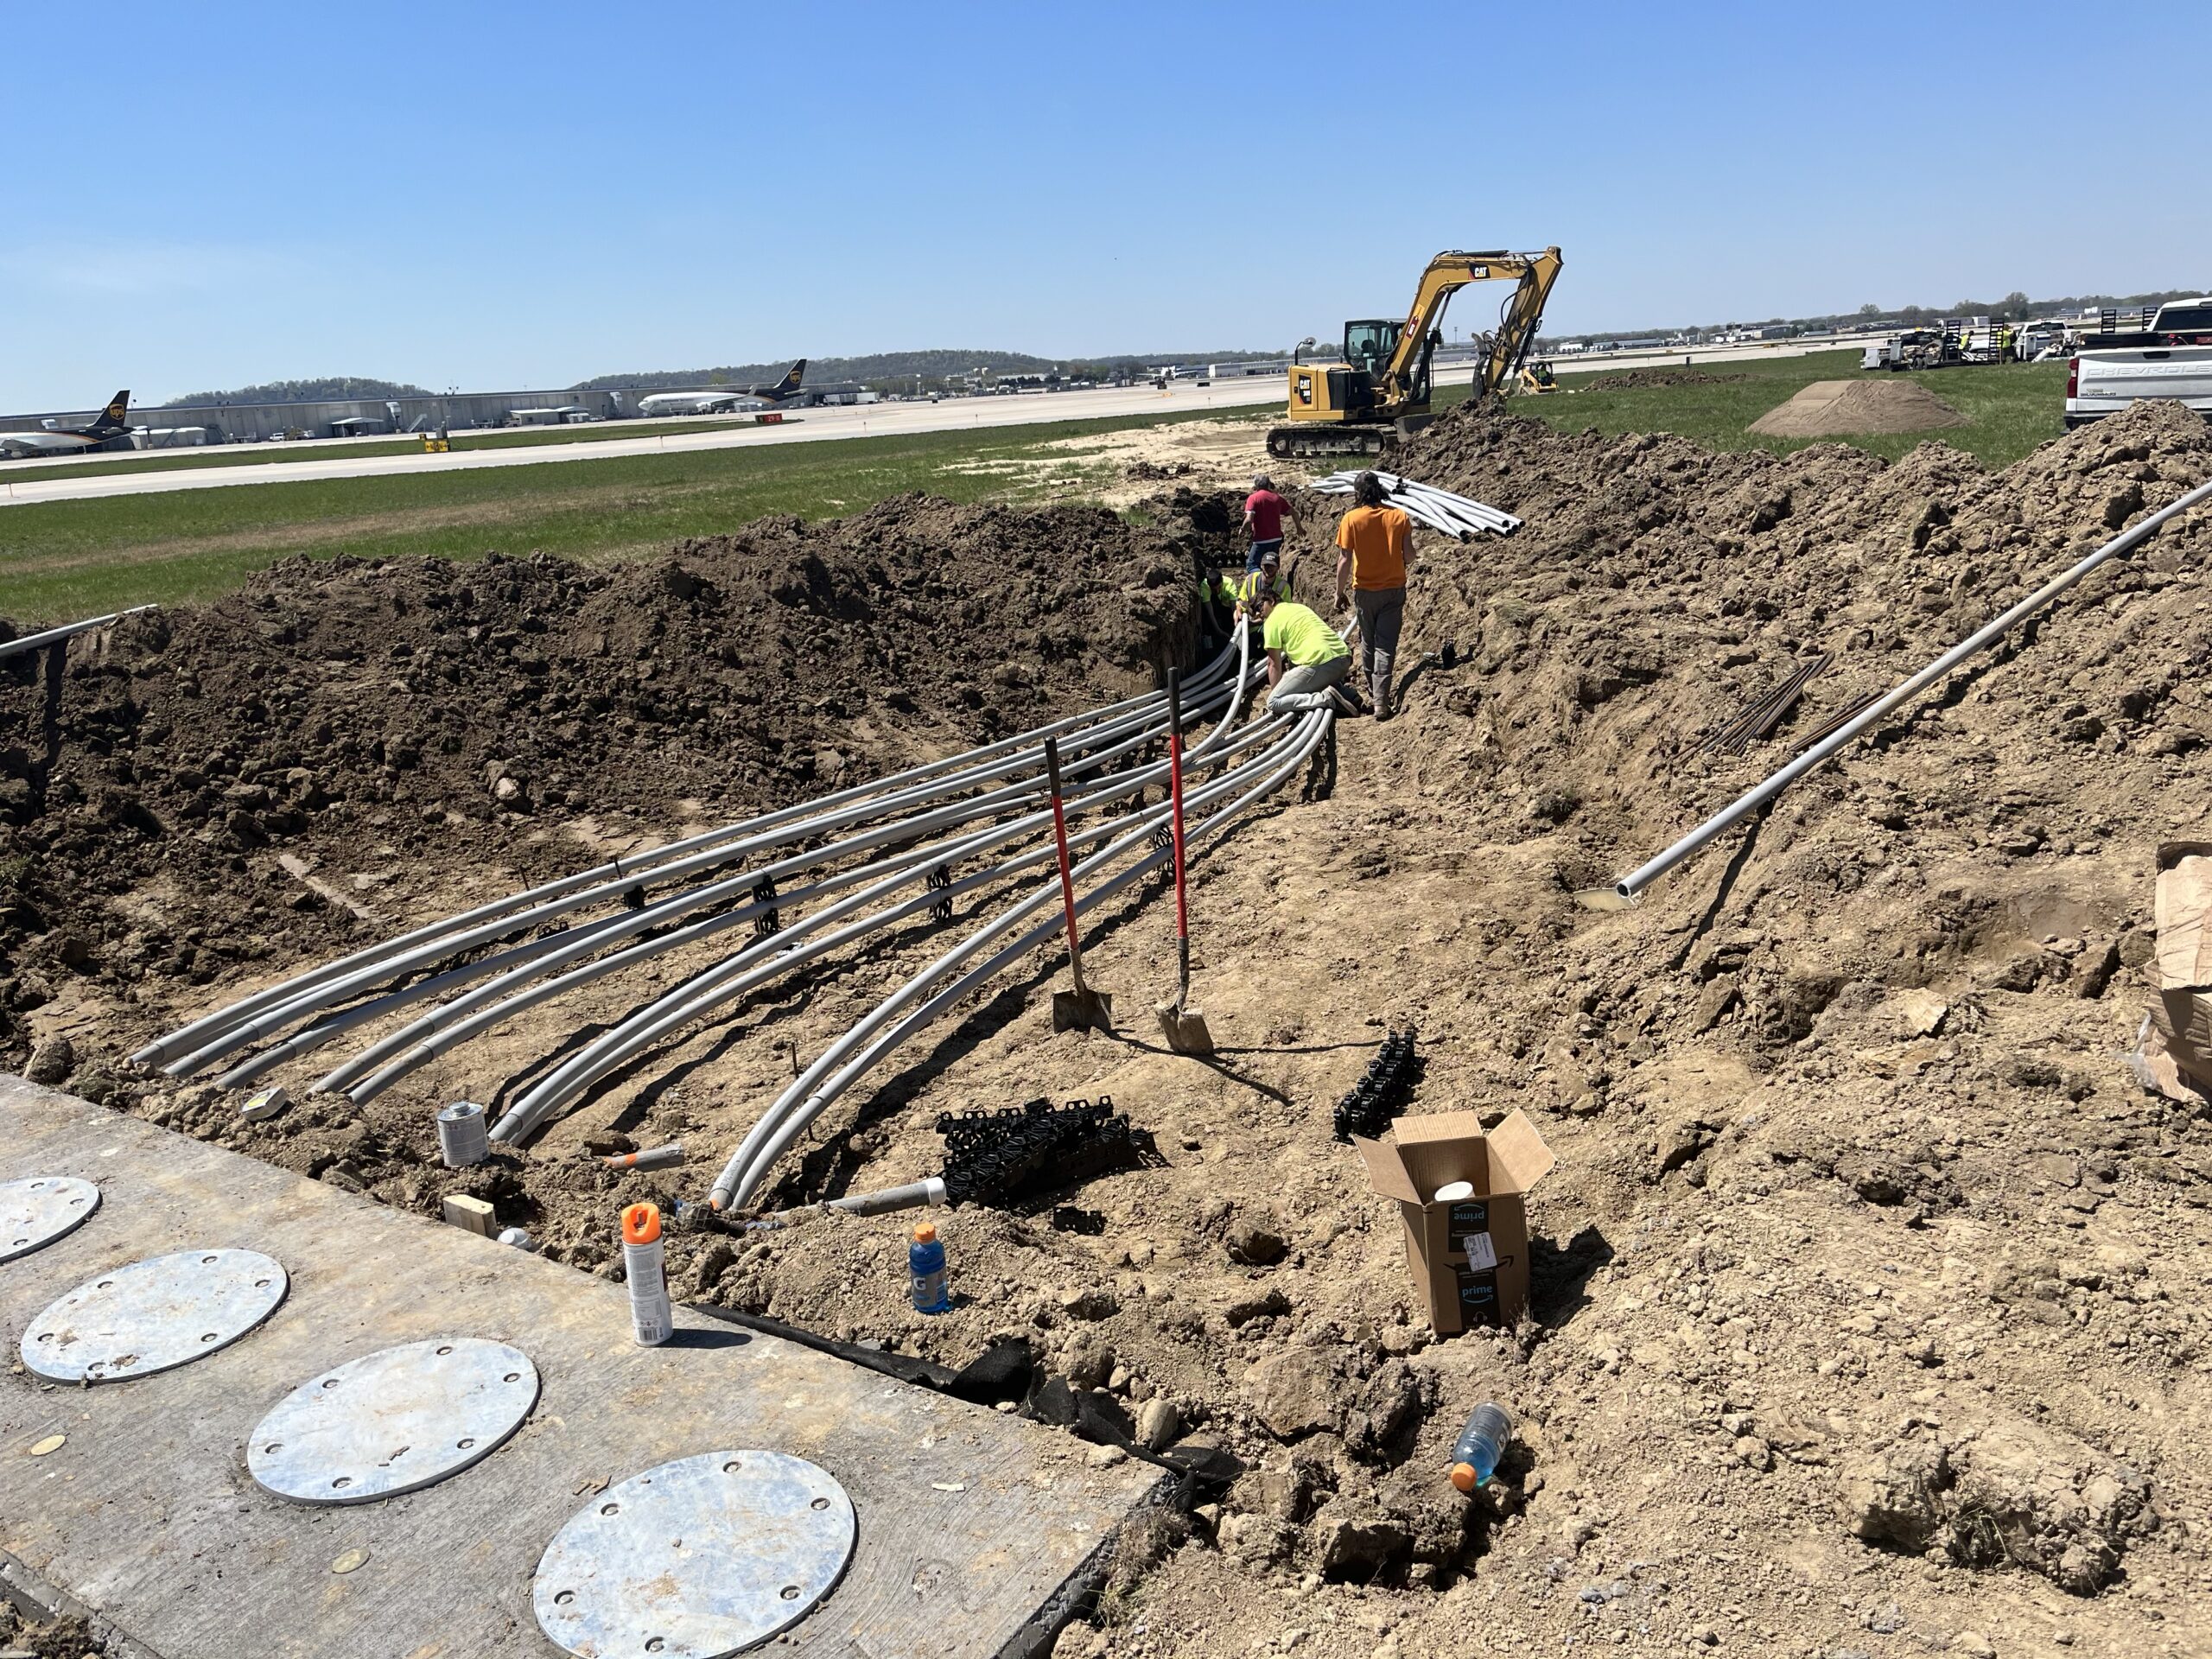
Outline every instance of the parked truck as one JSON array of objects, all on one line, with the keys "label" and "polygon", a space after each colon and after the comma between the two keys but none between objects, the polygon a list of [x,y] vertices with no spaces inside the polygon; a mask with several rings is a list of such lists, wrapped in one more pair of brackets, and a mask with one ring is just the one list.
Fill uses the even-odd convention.
[{"label": "parked truck", "polygon": [[2083,335],[2083,348],[2070,359],[2063,420],[2069,430],[2145,398],[2172,398],[2212,418],[2212,296],[2170,302],[2159,308],[2146,327]]}]

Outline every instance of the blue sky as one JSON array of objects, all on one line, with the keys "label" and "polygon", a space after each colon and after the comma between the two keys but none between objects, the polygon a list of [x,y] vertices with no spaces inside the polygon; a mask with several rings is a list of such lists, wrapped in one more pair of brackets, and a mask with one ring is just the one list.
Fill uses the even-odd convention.
[{"label": "blue sky", "polygon": [[2212,226],[2199,168],[2212,5],[1863,4],[1237,5],[701,5],[544,4],[360,7],[13,6],[0,41],[0,101],[10,144],[0,188],[0,410],[81,407],[127,384],[143,399],[277,378],[344,372],[483,389],[565,384],[596,373],[940,346],[1084,353],[1275,347],[1406,303],[1418,266],[1438,248],[1560,245],[1567,261],[1549,315],[1561,329],[1627,327],[1999,295],[2110,292],[2212,282]]}]

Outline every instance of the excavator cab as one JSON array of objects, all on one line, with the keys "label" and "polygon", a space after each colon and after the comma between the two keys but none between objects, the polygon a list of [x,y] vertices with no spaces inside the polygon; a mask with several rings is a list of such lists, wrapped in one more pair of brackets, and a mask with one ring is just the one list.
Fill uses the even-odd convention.
[{"label": "excavator cab", "polygon": [[1376,378],[1382,375],[1395,351],[1402,327],[1399,320],[1376,319],[1350,321],[1344,326],[1344,361],[1350,366]]}]

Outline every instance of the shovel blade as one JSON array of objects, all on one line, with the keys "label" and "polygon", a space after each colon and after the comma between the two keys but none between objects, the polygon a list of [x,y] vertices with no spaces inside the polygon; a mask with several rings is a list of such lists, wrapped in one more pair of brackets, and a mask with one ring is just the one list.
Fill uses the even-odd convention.
[{"label": "shovel blade", "polygon": [[1171,1003],[1158,1004],[1156,1008],[1164,1038],[1171,1050],[1178,1053],[1194,1054],[1209,1054],[1214,1052],[1214,1043],[1205,1020],[1200,1011]]},{"label": "shovel blade", "polygon": [[1113,1030],[1111,993],[1088,989],[1055,992],[1052,996],[1052,1021],[1055,1033],[1087,1027],[1109,1033]]}]

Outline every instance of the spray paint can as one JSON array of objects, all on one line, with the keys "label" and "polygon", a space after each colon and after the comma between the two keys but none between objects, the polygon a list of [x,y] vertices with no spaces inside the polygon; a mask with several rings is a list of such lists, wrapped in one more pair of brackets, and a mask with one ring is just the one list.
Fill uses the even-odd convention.
[{"label": "spray paint can", "polygon": [[488,1155],[488,1137],[483,1105],[474,1103],[459,1101],[439,1111],[436,1122],[442,1159],[447,1168],[461,1168],[481,1163]]},{"label": "spray paint can", "polygon": [[641,1345],[658,1345],[666,1342],[672,1333],[672,1313],[665,1281],[661,1219],[658,1205],[642,1202],[623,1210],[621,1225],[626,1275],[635,1341]]}]

